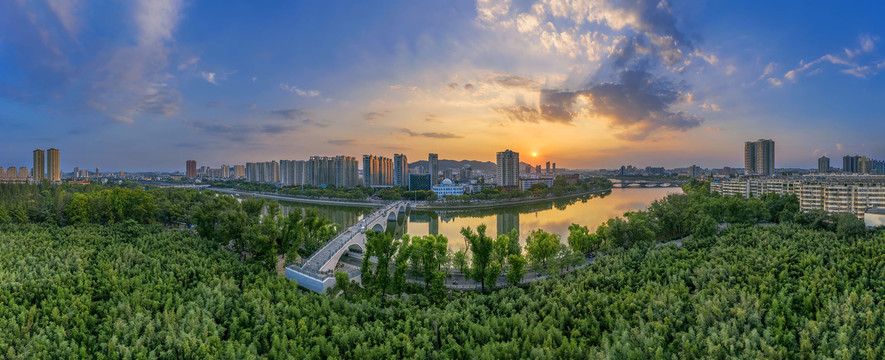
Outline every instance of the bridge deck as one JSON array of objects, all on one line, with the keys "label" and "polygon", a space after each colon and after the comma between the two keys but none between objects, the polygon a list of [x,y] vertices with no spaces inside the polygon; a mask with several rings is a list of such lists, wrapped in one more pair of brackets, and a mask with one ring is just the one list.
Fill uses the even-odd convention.
[{"label": "bridge deck", "polygon": [[302,271],[316,273],[329,261],[349,242],[356,236],[362,235],[366,230],[370,228],[371,224],[383,217],[386,219],[387,214],[406,204],[404,201],[397,201],[386,206],[376,211],[365,217],[355,224],[339,234],[309,257],[301,266]]}]

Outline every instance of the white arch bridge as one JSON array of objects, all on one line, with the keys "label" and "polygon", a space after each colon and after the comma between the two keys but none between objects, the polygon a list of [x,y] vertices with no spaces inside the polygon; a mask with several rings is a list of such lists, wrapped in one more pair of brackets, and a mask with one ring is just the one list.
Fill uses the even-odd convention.
[{"label": "white arch bridge", "polygon": [[[336,236],[304,261],[301,265],[289,265],[286,269],[286,275],[288,279],[297,281],[299,285],[315,292],[324,292],[335,285],[334,271],[341,257],[350,250],[357,249],[365,255],[366,249],[366,231],[371,230],[378,232],[387,231],[388,224],[392,223],[396,224],[398,218],[401,214],[405,215],[413,206],[409,201],[398,201],[387,205],[368,215]],[[358,277],[358,273],[351,274],[351,279]]]}]

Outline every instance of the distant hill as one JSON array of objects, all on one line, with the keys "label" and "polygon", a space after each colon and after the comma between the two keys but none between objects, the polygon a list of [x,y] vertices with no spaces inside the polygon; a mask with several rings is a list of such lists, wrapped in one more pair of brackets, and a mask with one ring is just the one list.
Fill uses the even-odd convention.
[{"label": "distant hill", "polygon": [[[490,174],[494,174],[496,171],[496,163],[488,161],[466,160],[439,160],[439,170],[443,171],[450,168],[455,169],[460,169],[464,166],[469,164],[475,171],[479,171]],[[426,171],[428,160],[422,160],[420,161],[409,163],[409,168],[414,168],[421,165]],[[520,161],[520,170],[524,171],[525,167],[531,165]]]}]

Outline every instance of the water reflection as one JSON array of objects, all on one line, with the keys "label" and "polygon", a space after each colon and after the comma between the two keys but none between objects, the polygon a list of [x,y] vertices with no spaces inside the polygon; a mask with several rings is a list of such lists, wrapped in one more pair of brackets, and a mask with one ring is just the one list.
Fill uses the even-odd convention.
[{"label": "water reflection", "polygon": [[[400,214],[395,222],[391,221],[388,228],[398,235],[406,233],[415,236],[422,236],[428,234],[441,234],[449,237],[449,246],[454,252],[466,247],[460,233],[460,228],[469,226],[475,228],[482,224],[487,224],[487,234],[494,236],[509,233],[513,228],[518,231],[523,245],[526,236],[533,230],[541,229],[561,235],[564,242],[568,238],[568,225],[575,223],[588,226],[593,232],[599,224],[612,217],[621,216],[626,212],[646,209],[650,203],[667,195],[682,192],[680,188],[625,188],[613,189],[607,193],[526,205],[489,209],[467,210],[413,211],[407,215]],[[291,211],[311,209],[339,224],[350,226],[366,215],[372,212],[373,208],[335,206],[282,202],[284,215]]]}]

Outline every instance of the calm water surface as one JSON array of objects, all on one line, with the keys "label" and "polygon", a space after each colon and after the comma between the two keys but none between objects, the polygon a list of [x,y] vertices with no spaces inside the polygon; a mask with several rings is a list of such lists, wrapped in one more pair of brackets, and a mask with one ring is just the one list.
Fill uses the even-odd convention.
[{"label": "calm water surface", "polygon": [[[542,229],[560,235],[564,243],[568,235],[568,226],[573,223],[588,226],[593,232],[598,225],[610,218],[620,216],[629,211],[644,210],[654,201],[669,195],[682,193],[681,188],[628,188],[624,189],[613,189],[608,194],[586,196],[574,199],[558,200],[535,204],[482,210],[422,211],[412,211],[397,221],[395,233],[406,233],[413,236],[420,236],[432,233],[445,235],[449,240],[449,248],[455,251],[465,248],[464,239],[460,234],[460,228],[469,226],[475,228],[484,223],[487,227],[487,234],[494,236],[500,234],[509,233],[511,229],[518,229],[522,244],[531,230]],[[372,212],[373,208],[366,208],[307,204],[291,202],[282,202],[284,215],[291,211],[313,210],[339,224],[349,226],[357,222],[362,217]]]}]

